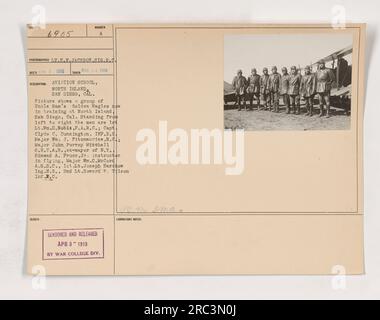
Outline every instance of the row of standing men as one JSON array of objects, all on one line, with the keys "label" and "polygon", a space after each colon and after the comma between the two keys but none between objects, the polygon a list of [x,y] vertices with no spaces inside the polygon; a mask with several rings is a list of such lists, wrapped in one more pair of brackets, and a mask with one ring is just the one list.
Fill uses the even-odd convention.
[{"label": "row of standing men", "polygon": [[286,67],[282,67],[282,74],[277,73],[277,67],[273,66],[269,75],[267,67],[263,69],[263,75],[258,75],[255,67],[251,71],[251,75],[247,78],[244,77],[241,70],[238,70],[237,74],[234,78],[232,84],[234,88],[236,96],[236,103],[240,112],[242,106],[247,110],[247,102],[249,102],[248,108],[253,109],[253,100],[257,99],[257,109],[260,110],[260,97],[264,104],[264,109],[279,113],[279,101],[281,97],[286,108],[286,113],[301,114],[301,109],[300,104],[301,96],[305,101],[306,111],[306,115],[313,116],[314,112],[314,97],[317,96],[319,101],[319,115],[321,118],[324,114],[324,106],[326,106],[326,116],[330,118],[330,96],[332,85],[335,80],[334,74],[331,70],[326,68],[324,61],[318,62],[318,70],[313,74],[310,66],[306,66],[304,70],[304,75],[300,74],[295,66],[291,66],[290,75]]}]

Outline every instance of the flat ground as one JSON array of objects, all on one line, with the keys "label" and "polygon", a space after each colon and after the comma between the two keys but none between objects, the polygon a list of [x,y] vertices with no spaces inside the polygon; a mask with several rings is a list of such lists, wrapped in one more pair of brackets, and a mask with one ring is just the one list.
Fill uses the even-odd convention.
[{"label": "flat ground", "polygon": [[301,105],[301,115],[287,114],[285,112],[285,107],[281,105],[279,114],[262,110],[258,111],[256,107],[251,111],[246,111],[243,109],[239,111],[235,109],[224,110],[224,123],[225,129],[230,129],[234,130],[239,129],[244,129],[248,131],[273,130],[346,130],[350,128],[350,116],[347,116],[342,110],[331,108],[331,117],[329,118],[318,116],[320,106],[314,105],[314,117],[305,116],[305,109],[303,105]]}]

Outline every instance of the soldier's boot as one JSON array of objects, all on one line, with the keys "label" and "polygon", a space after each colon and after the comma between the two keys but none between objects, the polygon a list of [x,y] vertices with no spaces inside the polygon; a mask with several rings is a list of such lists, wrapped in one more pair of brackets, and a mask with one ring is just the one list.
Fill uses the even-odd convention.
[{"label": "soldier's boot", "polygon": [[300,113],[300,106],[297,106],[296,110],[296,114],[299,115]]},{"label": "soldier's boot", "polygon": [[285,103],[285,108],[286,106],[285,113],[288,114],[290,113],[290,109],[288,104]]},{"label": "soldier's boot", "polygon": [[320,105],[320,110],[319,117],[322,117],[323,115],[323,110],[324,112],[323,108],[324,110],[323,105]]},{"label": "soldier's boot", "polygon": [[310,108],[308,104],[306,104],[305,108],[306,106],[306,111],[305,116],[308,116],[310,113]]},{"label": "soldier's boot", "polygon": [[309,116],[312,117],[314,112],[314,108],[311,104],[310,109],[310,111]]},{"label": "soldier's boot", "polygon": [[331,117],[330,110],[330,105],[327,105],[326,108],[327,112],[326,110],[326,117],[329,118]]}]

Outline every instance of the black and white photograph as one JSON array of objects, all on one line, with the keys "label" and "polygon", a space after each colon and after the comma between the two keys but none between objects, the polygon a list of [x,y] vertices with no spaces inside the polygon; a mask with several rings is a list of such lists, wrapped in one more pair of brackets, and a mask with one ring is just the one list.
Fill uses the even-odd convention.
[{"label": "black and white photograph", "polygon": [[353,40],[350,34],[338,33],[336,34],[260,34],[226,35],[224,39],[224,128],[233,130],[242,129],[248,131],[275,130],[350,130],[351,110],[351,96]]}]

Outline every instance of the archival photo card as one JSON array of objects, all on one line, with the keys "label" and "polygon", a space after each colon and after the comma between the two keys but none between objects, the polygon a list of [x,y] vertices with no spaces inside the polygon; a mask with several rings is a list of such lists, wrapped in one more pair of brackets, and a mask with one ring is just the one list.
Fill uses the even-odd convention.
[{"label": "archival photo card", "polygon": [[364,24],[350,24],[338,30],[327,24],[279,25],[141,25],[119,24],[53,24],[43,29],[27,26],[29,156],[28,179],[28,273],[50,275],[325,275],[340,273],[357,275],[364,273],[363,216],[363,126],[366,28]]}]

